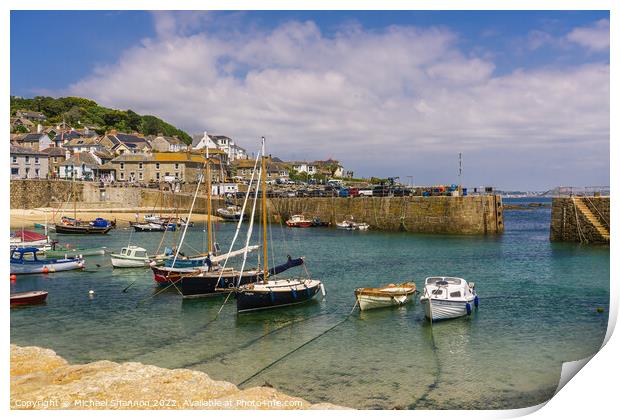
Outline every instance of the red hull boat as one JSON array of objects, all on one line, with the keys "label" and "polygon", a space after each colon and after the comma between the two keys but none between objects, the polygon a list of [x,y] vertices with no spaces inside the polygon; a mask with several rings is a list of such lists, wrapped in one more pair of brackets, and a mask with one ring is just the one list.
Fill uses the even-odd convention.
[{"label": "red hull boat", "polygon": [[314,225],[313,221],[307,219],[301,215],[293,215],[291,218],[286,221],[286,225],[290,227],[305,228],[313,227]]},{"label": "red hull boat", "polygon": [[28,292],[15,293],[10,295],[10,304],[13,308],[13,306],[29,305],[34,305],[44,303],[47,297],[48,293],[47,291],[32,291]]}]

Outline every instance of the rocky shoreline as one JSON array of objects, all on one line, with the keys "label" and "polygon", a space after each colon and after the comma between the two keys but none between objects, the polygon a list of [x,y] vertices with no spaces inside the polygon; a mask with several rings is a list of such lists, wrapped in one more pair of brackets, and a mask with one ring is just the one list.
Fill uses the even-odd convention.
[{"label": "rocky shoreline", "polygon": [[231,383],[213,380],[206,373],[185,369],[168,369],[131,362],[121,364],[104,360],[81,365],[71,365],[52,350],[36,347],[22,347],[11,344],[11,357],[10,368],[11,382],[10,409],[320,409],[348,409],[328,403],[313,404],[301,398],[292,397],[266,386],[241,390]]}]

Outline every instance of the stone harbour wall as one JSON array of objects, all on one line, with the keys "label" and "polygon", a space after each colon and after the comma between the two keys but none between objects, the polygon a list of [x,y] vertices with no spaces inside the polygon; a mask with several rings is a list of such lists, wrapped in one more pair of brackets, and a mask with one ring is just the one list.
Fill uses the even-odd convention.
[{"label": "stone harbour wall", "polygon": [[[550,241],[581,242],[583,238],[589,243],[609,243],[583,214],[577,209],[571,197],[559,197],[553,199],[550,228]],[[599,216],[599,212],[609,223],[610,219],[610,197],[589,197],[589,200],[583,200],[588,207],[595,215]]]}]

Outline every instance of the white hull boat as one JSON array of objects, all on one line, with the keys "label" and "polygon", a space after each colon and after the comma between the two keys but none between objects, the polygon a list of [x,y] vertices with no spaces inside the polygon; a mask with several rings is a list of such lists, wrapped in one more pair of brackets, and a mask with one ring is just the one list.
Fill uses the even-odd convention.
[{"label": "white hull boat", "polygon": [[423,306],[426,318],[433,321],[456,318],[472,314],[473,309],[478,307],[478,300],[474,283],[467,283],[464,279],[453,277],[430,277],[425,280],[425,288],[420,300]]},{"label": "white hull boat", "polygon": [[413,283],[404,283],[399,285],[394,284],[390,284],[384,287],[378,288],[359,288],[355,290],[356,299],[362,311],[379,308],[404,305],[411,301],[411,297],[416,293],[416,285]]},{"label": "white hull boat", "polygon": [[338,223],[336,223],[336,227],[339,229],[350,230],[356,230],[365,231],[369,229],[369,224],[365,223],[360,223],[349,220],[350,221],[345,221]]},{"label": "white hull boat", "polygon": [[137,246],[129,246],[122,249],[120,254],[111,254],[111,263],[114,268],[133,268],[148,267],[150,263],[149,257],[145,249]]}]

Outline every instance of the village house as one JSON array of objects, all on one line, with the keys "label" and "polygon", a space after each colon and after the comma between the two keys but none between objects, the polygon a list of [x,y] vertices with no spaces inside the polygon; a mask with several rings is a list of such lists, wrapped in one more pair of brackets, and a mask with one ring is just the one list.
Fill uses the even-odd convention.
[{"label": "village house", "polygon": [[[241,159],[243,160],[238,160],[233,163],[233,171],[235,174],[234,179],[248,181],[251,179],[255,161],[251,159]],[[289,171],[285,164],[281,162],[276,162],[270,159],[267,165],[267,172],[266,177],[268,180],[285,179],[289,178]],[[254,179],[258,178],[256,174]]]},{"label": "village house", "polygon": [[52,142],[48,135],[44,133],[28,133],[24,134],[18,135],[11,137],[12,142],[16,143],[19,147],[24,147],[36,150],[42,150],[47,148],[51,146]]},{"label": "village house", "polygon": [[50,147],[41,151],[48,155],[48,159],[49,173],[51,178],[59,178],[59,167],[64,161],[70,157],[69,151],[63,148],[59,147]]},{"label": "village house", "polygon": [[320,173],[329,177],[334,177],[341,178],[345,176],[344,167],[336,160],[330,158],[330,159],[322,161],[315,161],[311,163],[318,169]]},{"label": "village house", "polygon": [[64,143],[62,147],[68,150],[71,154],[85,152],[89,152],[93,153],[106,150],[106,148],[100,143],[96,137],[78,137],[72,139],[68,142]]},{"label": "village house", "polygon": [[[192,183],[197,182],[202,173],[205,159],[205,155],[186,152],[156,152],[150,153],[123,154],[114,158],[110,163],[116,168],[117,180],[123,182],[159,182],[164,181],[169,177],[173,177],[177,180]],[[220,182],[222,179],[220,168],[220,161],[215,158],[210,158],[212,182]]]},{"label": "village house", "polygon": [[309,175],[313,175],[317,173],[317,166],[312,163],[308,162],[300,161],[296,161],[298,162],[289,162],[288,165],[294,170],[300,173],[305,173]]},{"label": "village house", "polygon": [[34,121],[42,122],[46,120],[46,116],[42,113],[33,111],[21,110],[20,110],[15,113],[16,117],[21,118],[25,118],[29,120]]},{"label": "village house", "polygon": [[11,118],[10,123],[10,131],[12,132],[16,132],[20,130],[20,127],[23,127],[23,131],[26,132],[30,132],[34,131],[36,124],[29,120],[25,118],[18,117],[16,118]]},{"label": "village house", "polygon": [[97,156],[90,152],[79,152],[59,164],[59,173],[58,177],[62,179],[70,179],[91,181],[95,180],[108,181],[114,181],[116,168],[112,165],[103,163]]},{"label": "village house", "polygon": [[150,141],[151,146],[154,152],[179,152],[186,151],[188,148],[187,144],[186,144],[176,136],[163,136],[162,134],[158,134],[158,136],[152,138]]},{"label": "village house", "polygon": [[28,148],[11,145],[10,148],[11,175],[11,179],[42,179],[47,178],[49,169],[48,164],[48,157],[45,153]]},{"label": "village house", "polygon": [[55,138],[54,136],[53,141],[55,147],[64,147],[68,143],[73,140],[77,139],[92,138],[97,138],[97,133],[92,133],[86,134],[73,130],[68,131],[60,131],[56,132]]},{"label": "village house", "polygon": [[139,134],[129,134],[119,133],[115,130],[111,130],[110,132],[103,136],[100,142],[104,147],[118,155],[127,153],[136,154],[136,153],[143,154],[151,151],[151,146],[143,136]]},{"label": "village house", "polygon": [[226,136],[208,134],[205,132],[201,135],[193,135],[192,150],[201,150],[207,147],[210,149],[215,148],[224,151],[227,156],[227,161],[231,163],[238,160],[247,159],[248,157],[246,150],[235,144],[233,140]]}]

